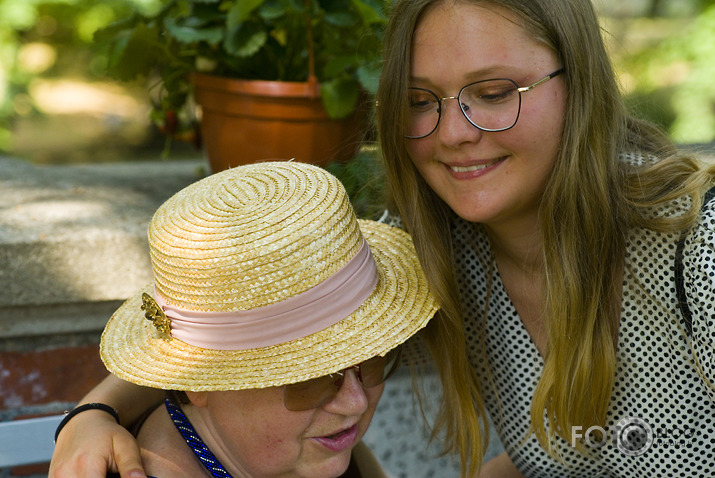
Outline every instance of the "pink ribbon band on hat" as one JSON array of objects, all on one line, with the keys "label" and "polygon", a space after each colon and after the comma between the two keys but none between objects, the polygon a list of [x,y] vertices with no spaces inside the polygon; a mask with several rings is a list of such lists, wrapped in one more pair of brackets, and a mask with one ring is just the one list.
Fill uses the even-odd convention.
[{"label": "pink ribbon band on hat", "polygon": [[357,254],[343,267],[327,279],[304,292],[282,301],[254,309],[228,312],[198,312],[169,306],[155,289],[154,298],[170,320],[172,337],[197,347],[218,350],[242,350],[276,345],[307,336],[334,325],[354,312],[372,293],[378,281],[377,269],[368,245],[364,240]]}]

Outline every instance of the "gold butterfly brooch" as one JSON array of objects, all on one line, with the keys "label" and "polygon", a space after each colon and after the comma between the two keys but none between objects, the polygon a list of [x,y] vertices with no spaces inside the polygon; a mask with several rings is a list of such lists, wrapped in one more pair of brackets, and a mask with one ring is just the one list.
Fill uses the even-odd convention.
[{"label": "gold butterfly brooch", "polygon": [[145,317],[152,322],[154,326],[165,340],[171,340],[170,330],[170,321],[167,317],[164,312],[153,297],[146,293],[142,293],[142,302],[141,309],[145,311]]}]

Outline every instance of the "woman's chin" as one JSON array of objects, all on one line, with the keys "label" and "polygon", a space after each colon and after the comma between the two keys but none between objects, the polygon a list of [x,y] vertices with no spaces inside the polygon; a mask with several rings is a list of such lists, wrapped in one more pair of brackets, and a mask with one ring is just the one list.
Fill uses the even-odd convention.
[{"label": "woman's chin", "polygon": [[311,471],[310,477],[321,478],[337,478],[344,474],[350,464],[351,454],[351,450],[346,450],[326,459],[321,463],[316,465]]}]

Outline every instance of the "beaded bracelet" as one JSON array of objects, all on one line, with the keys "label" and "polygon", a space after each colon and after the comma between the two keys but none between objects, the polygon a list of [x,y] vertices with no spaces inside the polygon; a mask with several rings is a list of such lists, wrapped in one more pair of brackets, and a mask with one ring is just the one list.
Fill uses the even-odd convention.
[{"label": "beaded bracelet", "polygon": [[101,410],[108,413],[113,416],[117,423],[120,424],[120,419],[117,411],[108,405],[100,403],[88,403],[79,406],[68,412],[58,426],[55,433],[54,440],[57,441],[59,434],[71,418],[84,411],[91,410]]}]

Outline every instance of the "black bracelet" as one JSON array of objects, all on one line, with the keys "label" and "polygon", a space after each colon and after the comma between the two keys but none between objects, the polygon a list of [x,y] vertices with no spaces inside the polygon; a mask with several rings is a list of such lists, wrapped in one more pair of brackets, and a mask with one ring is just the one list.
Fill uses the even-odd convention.
[{"label": "black bracelet", "polygon": [[88,403],[79,406],[68,412],[58,426],[55,433],[54,439],[56,444],[58,436],[61,431],[71,418],[84,411],[91,410],[101,410],[108,413],[113,416],[117,423],[120,424],[120,419],[117,411],[108,405],[100,403]]}]

